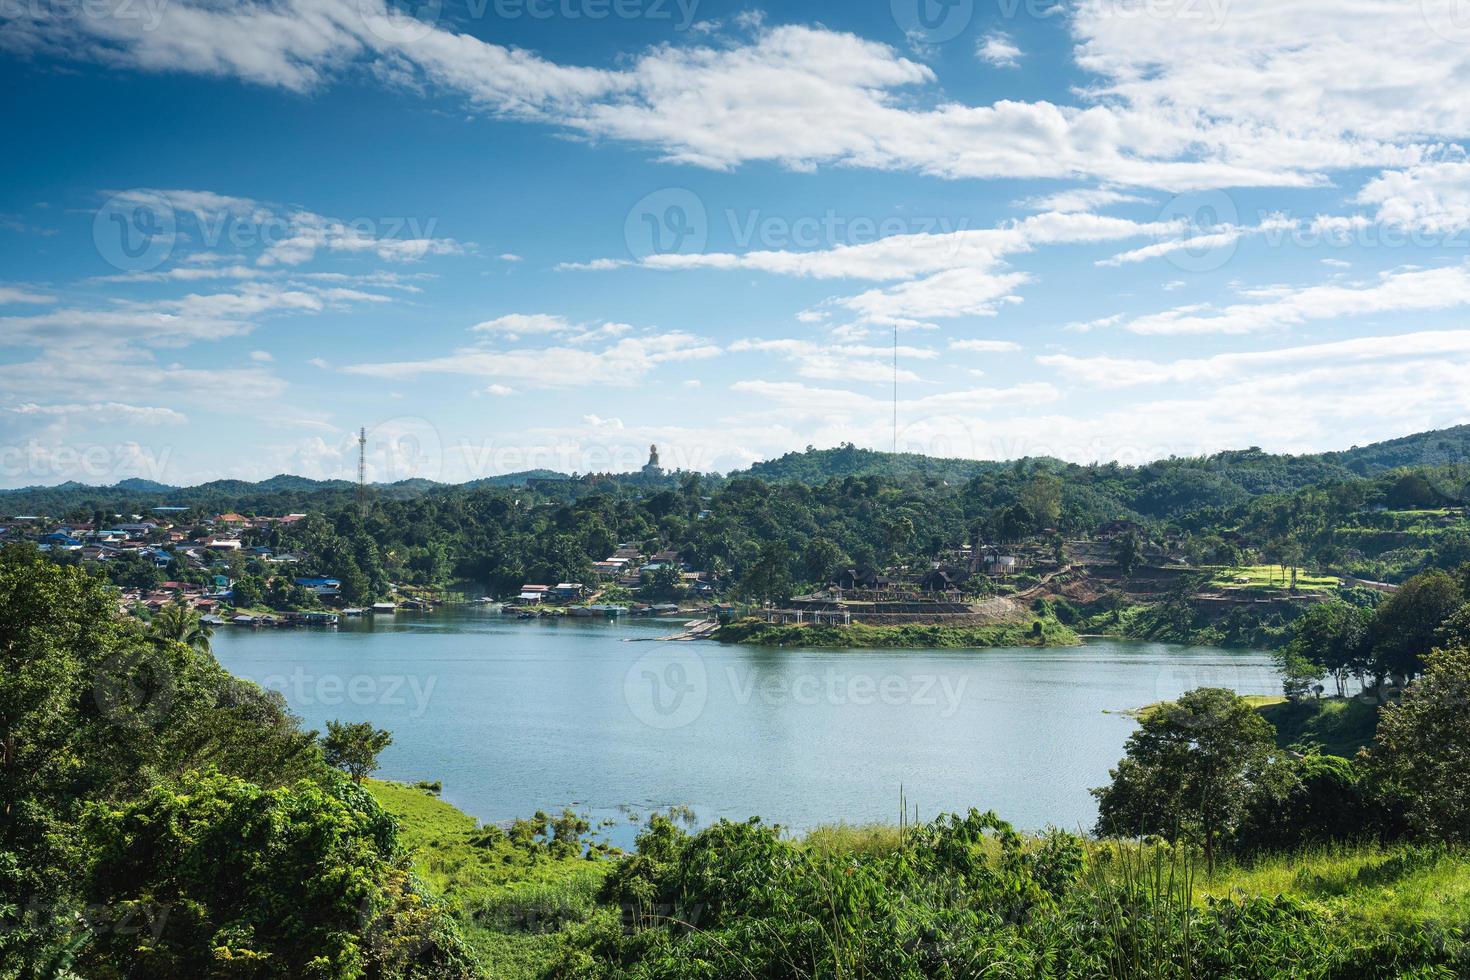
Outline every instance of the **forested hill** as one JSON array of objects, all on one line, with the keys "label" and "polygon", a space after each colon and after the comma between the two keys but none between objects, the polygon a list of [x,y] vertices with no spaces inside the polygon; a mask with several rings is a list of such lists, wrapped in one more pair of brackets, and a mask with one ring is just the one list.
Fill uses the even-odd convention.
[{"label": "forested hill", "polygon": [[1470,423],[1450,428],[1419,433],[1362,447],[1354,447],[1344,452],[1323,454],[1323,459],[1343,466],[1357,473],[1369,475],[1400,467],[1459,465],[1470,459]]},{"label": "forested hill", "polygon": [[859,448],[849,443],[833,449],[808,449],[800,452],[793,451],[775,459],[756,463],[747,469],[730,473],[729,478],[746,476],[772,483],[796,482],[817,485],[833,478],[859,477],[879,475],[893,479],[922,478],[960,484],[981,474],[1013,467],[1016,461],[1001,462],[927,456],[915,453],[891,453]]},{"label": "forested hill", "polygon": [[[1111,495],[1136,514],[1164,518],[1208,508],[1231,508],[1261,494],[1286,493],[1312,486],[1376,476],[1401,467],[1463,467],[1470,463],[1470,424],[1335,452],[1306,455],[1271,454],[1255,448],[1222,452],[1206,457],[1170,458],[1132,468],[1112,464],[1082,467],[1047,458],[987,461],[874,451],[846,444],[836,448],[793,452],[726,475],[699,475],[707,491],[746,477],[770,484],[821,485],[832,479],[879,477],[895,482],[932,482],[958,486],[975,479],[1045,469],[1065,477],[1070,473],[1089,484],[1126,482],[1126,492]],[[283,474],[262,481],[218,480],[191,487],[176,487],[134,477],[106,487],[74,483],[0,491],[0,516],[31,514],[53,516],[98,508],[139,514],[153,507],[187,507],[216,512],[278,513],[339,508],[354,500],[357,487],[349,480],[319,480]],[[593,492],[627,492],[637,495],[676,487],[691,474],[675,473],[652,483],[638,473],[570,476],[546,469],[494,476],[454,486],[419,478],[371,486],[375,499],[401,501],[488,488],[533,486],[546,497],[577,498]]]}]

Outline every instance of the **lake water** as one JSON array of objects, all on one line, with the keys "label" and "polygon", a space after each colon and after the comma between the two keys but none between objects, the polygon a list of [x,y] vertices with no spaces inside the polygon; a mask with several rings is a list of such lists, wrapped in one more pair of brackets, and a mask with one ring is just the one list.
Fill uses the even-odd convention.
[{"label": "lake water", "polygon": [[626,846],[638,816],[675,804],[691,806],[701,821],[756,816],[800,830],[823,822],[897,820],[900,788],[924,818],[972,806],[993,810],[1022,828],[1090,828],[1097,812],[1087,789],[1104,783],[1135,723],[1122,712],[1203,686],[1225,686],[1242,693],[1279,693],[1279,681],[1267,653],[1096,639],[1079,648],[903,651],[766,649],[701,642],[652,642],[682,625],[668,622],[523,621],[473,609],[350,621],[340,631],[252,631],[226,627],[215,632],[214,652],[230,671],[281,691],[309,727],[322,728],[326,720],[370,721],[393,732],[395,742],[381,757],[384,778],[443,780],[443,798],[489,823],[568,806],[617,823],[609,838]]}]

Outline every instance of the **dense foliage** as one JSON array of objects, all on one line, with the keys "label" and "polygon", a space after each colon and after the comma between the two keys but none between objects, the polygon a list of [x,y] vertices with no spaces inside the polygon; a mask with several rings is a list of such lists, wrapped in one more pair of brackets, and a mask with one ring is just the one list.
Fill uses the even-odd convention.
[{"label": "dense foliage", "polygon": [[[185,490],[126,481],[115,488],[67,486],[0,493],[0,510],[90,519],[96,515],[143,513],[158,505],[184,506],[183,524],[226,510],[270,514],[309,512],[311,519],[248,534],[245,543],[301,552],[307,558],[296,574],[338,577],[349,602],[364,602],[383,595],[389,582],[436,584],[465,580],[502,594],[525,582],[584,581],[620,541],[676,550],[694,567],[739,581],[758,571],[751,592],[766,594],[817,582],[842,564],[920,563],[965,542],[1012,543],[1027,539],[1090,535],[1102,522],[1129,519],[1199,564],[1233,564],[1251,558],[1331,569],[1369,579],[1398,581],[1430,568],[1450,569],[1470,559],[1470,528],[1438,510],[1466,503],[1470,474],[1452,461],[1470,426],[1336,454],[1282,457],[1251,449],[1195,458],[1172,458],[1138,466],[1070,464],[1044,457],[1002,464],[877,453],[850,447],[794,453],[727,476],[606,474],[549,479],[544,475],[516,474],[455,486],[413,481],[373,488],[372,505],[364,517],[349,483],[280,476],[256,485],[227,480]],[[223,558],[248,597],[266,600],[267,568],[245,554]],[[112,571],[119,584],[152,584],[161,575],[145,562],[118,560]],[[286,609],[304,598],[282,593],[265,603]]]},{"label": "dense foliage", "polygon": [[281,698],[222,670],[185,618],[154,627],[117,615],[115,599],[103,579],[44,560],[31,548],[0,549],[0,968],[0,977],[451,977],[470,968],[449,920],[417,892],[382,809],[323,762],[314,732],[303,732]]}]

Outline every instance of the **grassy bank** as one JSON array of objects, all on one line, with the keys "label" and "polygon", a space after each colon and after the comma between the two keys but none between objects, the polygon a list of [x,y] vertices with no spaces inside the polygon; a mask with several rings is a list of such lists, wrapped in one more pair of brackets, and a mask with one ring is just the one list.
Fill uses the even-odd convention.
[{"label": "grassy bank", "polygon": [[1372,742],[1377,729],[1378,705],[1355,698],[1328,698],[1294,703],[1278,697],[1273,702],[1258,707],[1259,712],[1276,728],[1278,746],[1303,750],[1316,748],[1323,753],[1351,758]]},{"label": "grassy bank", "polygon": [[477,820],[422,789],[393,782],[370,780],[365,784],[378,801],[398,822],[401,841],[412,856],[414,872],[432,894],[443,898],[459,922],[463,934],[485,966],[487,976],[500,980],[532,980],[560,957],[569,932],[599,913],[593,901],[611,862],[555,855],[533,836],[517,840],[495,828],[482,827]]},{"label": "grassy bank", "polygon": [[720,824],[690,837],[667,820],[654,820],[637,857],[591,861],[521,849],[421,790],[375,781],[371,792],[396,816],[420,877],[455,910],[468,937],[494,980],[667,978],[977,976],[981,968],[1016,962],[1027,970],[993,975],[1035,976],[1450,977],[1470,965],[1460,926],[1470,918],[1470,854],[1442,847],[1337,845],[1220,863],[1209,873],[1198,859],[1162,846],[1015,834],[1002,823],[978,814],[926,824],[831,825],[794,840],[759,824]]},{"label": "grassy bank", "polygon": [[838,648],[984,648],[1018,646],[1070,646],[1081,642],[1075,632],[1054,619],[1038,619],[1012,623],[971,626],[948,626],[917,624],[886,626],[855,624],[845,626],[772,624],[752,618],[721,626],[713,636],[721,642],[771,646]]}]

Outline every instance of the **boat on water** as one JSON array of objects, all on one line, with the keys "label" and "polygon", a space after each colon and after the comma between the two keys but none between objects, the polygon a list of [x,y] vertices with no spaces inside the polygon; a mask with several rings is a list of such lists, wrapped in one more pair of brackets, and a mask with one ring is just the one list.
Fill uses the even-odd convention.
[{"label": "boat on water", "polygon": [[359,617],[364,615],[365,609],[358,607],[350,607],[342,609],[341,615],[348,617]]}]

